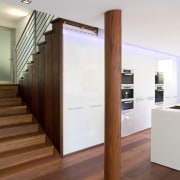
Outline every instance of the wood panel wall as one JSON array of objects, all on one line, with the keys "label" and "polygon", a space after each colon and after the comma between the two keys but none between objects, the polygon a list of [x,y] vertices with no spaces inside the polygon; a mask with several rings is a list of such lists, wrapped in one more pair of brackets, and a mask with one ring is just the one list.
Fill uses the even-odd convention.
[{"label": "wood panel wall", "polygon": [[45,45],[46,43],[44,42],[39,44],[39,58],[38,75],[38,90],[39,106],[39,122],[42,128],[45,129],[45,125],[44,121],[45,117]]},{"label": "wood panel wall", "polygon": [[52,103],[52,96],[54,92],[53,93],[52,86],[52,77],[53,79],[52,72],[52,54],[53,50],[52,45],[53,45],[52,40],[52,31],[45,33],[45,39],[46,43],[45,48],[45,111],[44,124],[44,128],[46,133],[51,140],[52,140],[54,135],[53,134],[52,126],[53,122],[52,115],[52,110],[54,107],[54,105]]},{"label": "wood panel wall", "polygon": [[59,148],[61,156],[63,153],[63,21],[62,19],[58,19],[58,20],[52,22],[53,28],[53,56],[52,69],[53,77],[52,82],[53,92],[53,105],[55,105],[53,109],[53,132],[54,134],[53,139],[54,145],[55,143],[58,150]]},{"label": "wood panel wall", "polygon": [[38,119],[39,121],[39,104],[38,91],[39,85],[38,81],[39,77],[38,76],[39,60],[39,54],[34,54],[33,57],[32,72],[32,82],[31,97],[31,108],[33,113],[37,120]]}]

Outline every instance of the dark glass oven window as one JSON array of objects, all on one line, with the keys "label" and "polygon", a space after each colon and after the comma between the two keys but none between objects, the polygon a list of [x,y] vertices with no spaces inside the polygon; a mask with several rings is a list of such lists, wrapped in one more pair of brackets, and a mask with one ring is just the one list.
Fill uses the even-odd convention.
[{"label": "dark glass oven window", "polygon": [[123,101],[122,104],[122,110],[134,109],[132,108],[134,108],[134,104],[133,101]]},{"label": "dark glass oven window", "polygon": [[133,89],[122,89],[121,94],[123,95],[121,97],[122,99],[133,98],[134,94],[133,96],[134,92],[133,94]]},{"label": "dark glass oven window", "polygon": [[163,90],[155,90],[155,102],[163,102],[164,92]]},{"label": "dark glass oven window", "polygon": [[134,75],[132,74],[122,73],[122,84],[133,84],[134,82]]}]

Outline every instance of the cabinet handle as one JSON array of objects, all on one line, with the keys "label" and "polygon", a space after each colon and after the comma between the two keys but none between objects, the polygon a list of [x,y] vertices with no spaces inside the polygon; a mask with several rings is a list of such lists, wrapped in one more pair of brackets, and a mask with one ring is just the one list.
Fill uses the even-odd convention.
[{"label": "cabinet handle", "polygon": [[104,106],[100,104],[98,105],[92,105],[89,107],[93,108],[100,107]]},{"label": "cabinet handle", "polygon": [[68,110],[79,110],[84,108],[82,107],[72,107],[68,108]]},{"label": "cabinet handle", "polygon": [[125,104],[129,104],[133,102],[131,101],[124,101]]}]

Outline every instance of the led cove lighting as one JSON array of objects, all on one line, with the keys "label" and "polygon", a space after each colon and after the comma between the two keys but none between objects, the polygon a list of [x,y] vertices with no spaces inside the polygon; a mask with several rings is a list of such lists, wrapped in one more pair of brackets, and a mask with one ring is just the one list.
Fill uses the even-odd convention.
[{"label": "led cove lighting", "polygon": [[27,0],[21,0],[21,2],[27,4],[29,4],[33,1]]}]

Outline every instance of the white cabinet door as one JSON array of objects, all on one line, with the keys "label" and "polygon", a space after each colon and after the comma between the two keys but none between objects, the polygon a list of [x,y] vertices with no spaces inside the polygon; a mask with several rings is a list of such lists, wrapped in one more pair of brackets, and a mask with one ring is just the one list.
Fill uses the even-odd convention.
[{"label": "white cabinet door", "polygon": [[134,111],[135,125],[135,132],[141,131],[145,129],[146,127],[146,110],[147,112],[146,107],[146,102],[144,98],[138,98],[135,100],[134,107],[135,107],[134,109],[135,113]]},{"label": "white cabinet door", "polygon": [[77,151],[83,148],[84,148],[83,139],[83,133],[82,135],[83,130],[83,126],[85,118],[85,111],[83,107],[70,107],[64,110],[65,118],[66,119],[63,123],[63,126],[66,128],[63,128],[64,130],[63,140],[64,144],[64,155]]},{"label": "white cabinet door", "polygon": [[164,104],[166,107],[175,105],[176,103],[177,105],[177,96],[168,96],[164,98]]},{"label": "white cabinet door", "polygon": [[86,121],[83,122],[83,133],[82,131],[83,139],[83,143],[86,148],[89,147],[99,144],[104,143],[104,105],[96,104],[98,105],[90,105],[86,111]]},{"label": "white cabinet door", "polygon": [[146,109],[145,124],[145,129],[150,128],[151,128],[151,118],[152,110],[154,107],[155,102],[155,98],[153,97],[148,97],[146,100]]},{"label": "white cabinet door", "polygon": [[121,137],[127,136],[133,134],[134,132],[134,125],[135,127],[134,122],[134,110],[130,110],[128,111],[124,111],[122,112],[121,123]]}]

